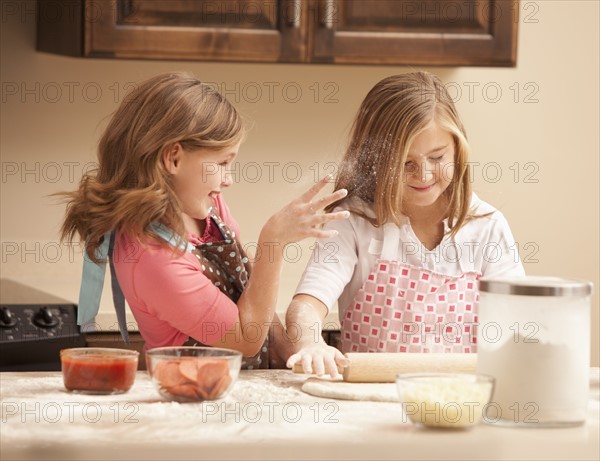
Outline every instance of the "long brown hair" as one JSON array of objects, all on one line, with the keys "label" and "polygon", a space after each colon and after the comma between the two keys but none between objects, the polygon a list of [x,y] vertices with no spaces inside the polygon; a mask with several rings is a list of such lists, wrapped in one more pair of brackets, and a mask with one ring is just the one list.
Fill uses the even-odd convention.
[{"label": "long brown hair", "polygon": [[180,236],[185,235],[180,205],[162,161],[163,151],[178,142],[186,149],[219,149],[237,144],[244,135],[242,120],[235,108],[217,91],[187,73],[164,73],[151,78],[141,83],[126,96],[112,117],[99,142],[97,170],[83,176],[77,191],[58,193],[67,201],[66,215],[61,230],[61,239],[71,241],[77,233],[85,243],[88,257],[97,263],[96,250],[102,242],[105,232],[115,229],[141,236],[153,237],[148,225],[155,221],[165,224]]},{"label": "long brown hair", "polygon": [[373,87],[362,102],[352,127],[350,141],[339,169],[335,189],[345,188],[349,191],[345,198],[329,206],[328,211],[356,196],[373,208],[375,217],[366,215],[361,209],[349,209],[368,220],[377,228],[387,222],[400,224],[403,208],[402,186],[404,175],[404,165],[411,145],[416,136],[433,120],[452,135],[455,147],[454,174],[451,183],[445,192],[448,199],[448,222],[452,234],[456,233],[468,217],[471,194],[471,185],[468,166],[469,149],[464,128],[452,100],[440,79],[435,75],[425,72],[415,72],[387,77]]}]

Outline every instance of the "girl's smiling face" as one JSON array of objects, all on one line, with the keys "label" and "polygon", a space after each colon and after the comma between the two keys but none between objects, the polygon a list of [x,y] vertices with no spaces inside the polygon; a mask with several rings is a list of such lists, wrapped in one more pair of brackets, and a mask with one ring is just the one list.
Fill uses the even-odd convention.
[{"label": "girl's smiling face", "polygon": [[196,220],[203,220],[209,215],[209,211],[213,204],[213,199],[225,188],[232,184],[230,169],[231,164],[236,158],[240,145],[215,150],[211,149],[184,150],[178,142],[163,157],[167,171],[171,173],[173,188],[181,204],[183,213]]},{"label": "girl's smiling face", "polygon": [[455,150],[453,137],[449,132],[439,127],[436,122],[432,120],[415,138],[409,150],[404,166],[403,191],[403,201],[408,211],[416,208],[434,205],[450,185],[454,174]]}]

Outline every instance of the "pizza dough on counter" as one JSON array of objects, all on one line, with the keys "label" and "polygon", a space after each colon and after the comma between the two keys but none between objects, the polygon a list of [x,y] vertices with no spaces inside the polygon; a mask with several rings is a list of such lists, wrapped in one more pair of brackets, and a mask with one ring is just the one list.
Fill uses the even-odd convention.
[{"label": "pizza dough on counter", "polygon": [[347,400],[369,401],[390,402],[399,402],[397,388],[395,383],[359,383],[345,382],[341,380],[333,380],[317,378],[308,378],[301,387],[302,391],[308,394],[319,397]]}]

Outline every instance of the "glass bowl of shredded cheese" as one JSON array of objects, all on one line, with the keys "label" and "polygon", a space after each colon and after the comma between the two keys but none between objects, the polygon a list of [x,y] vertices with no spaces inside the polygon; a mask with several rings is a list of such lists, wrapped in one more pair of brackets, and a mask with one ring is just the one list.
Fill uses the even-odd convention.
[{"label": "glass bowl of shredded cheese", "polygon": [[471,427],[479,423],[485,414],[486,407],[492,398],[494,387],[494,378],[489,375],[461,373],[404,373],[397,375],[396,382],[400,400],[402,404],[403,422],[408,421],[430,427],[463,429]]}]

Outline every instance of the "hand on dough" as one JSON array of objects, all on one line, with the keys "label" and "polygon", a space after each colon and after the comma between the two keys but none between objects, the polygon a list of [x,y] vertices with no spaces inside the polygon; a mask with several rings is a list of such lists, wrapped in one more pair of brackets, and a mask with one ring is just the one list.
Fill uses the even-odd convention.
[{"label": "hand on dough", "polygon": [[322,376],[326,373],[330,375],[334,379],[339,377],[338,367],[344,368],[350,364],[349,360],[336,348],[323,343],[318,343],[303,347],[297,352],[289,357],[287,364],[287,368],[293,368],[296,363],[301,362],[304,372],[308,374],[314,373],[318,376]]}]

